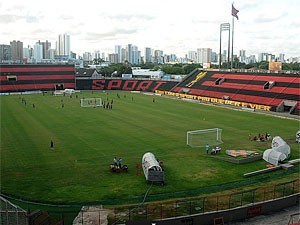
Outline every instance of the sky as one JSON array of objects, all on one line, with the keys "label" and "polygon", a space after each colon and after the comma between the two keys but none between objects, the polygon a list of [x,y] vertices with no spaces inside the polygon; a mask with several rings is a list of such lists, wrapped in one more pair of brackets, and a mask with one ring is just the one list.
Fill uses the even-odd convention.
[{"label": "sky", "polygon": [[[44,41],[49,40],[54,49],[59,34],[68,33],[71,39],[71,51],[81,55],[85,52],[92,52],[98,50],[107,54],[114,53],[115,44],[124,47],[128,44],[137,45],[143,56],[145,46],[158,50],[163,50],[164,54],[175,54],[179,57],[183,57],[190,51],[195,51],[199,48],[209,48],[218,53],[220,44],[220,23],[230,23],[232,28],[231,6],[233,1],[225,0],[153,0],[149,1],[135,0],[87,0],[83,1],[59,0],[46,1],[36,0],[25,1],[21,0],[0,0],[0,44],[8,44],[13,40],[23,41],[23,47],[32,46],[39,40]],[[285,54],[285,58],[300,56],[300,0],[235,0],[234,7],[239,10],[238,19],[234,18],[234,54],[238,54],[239,50],[246,50],[246,56],[263,52],[277,54],[281,53]],[[222,50],[226,50],[228,45],[228,32],[222,31]]]}]

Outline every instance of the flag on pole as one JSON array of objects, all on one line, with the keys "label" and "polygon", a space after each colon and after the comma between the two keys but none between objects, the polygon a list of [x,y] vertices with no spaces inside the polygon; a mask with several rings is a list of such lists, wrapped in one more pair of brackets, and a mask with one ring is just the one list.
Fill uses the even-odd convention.
[{"label": "flag on pole", "polygon": [[232,13],[231,11],[232,16],[237,17],[235,18],[239,19],[237,13],[240,11],[236,9],[233,5],[232,3]]}]

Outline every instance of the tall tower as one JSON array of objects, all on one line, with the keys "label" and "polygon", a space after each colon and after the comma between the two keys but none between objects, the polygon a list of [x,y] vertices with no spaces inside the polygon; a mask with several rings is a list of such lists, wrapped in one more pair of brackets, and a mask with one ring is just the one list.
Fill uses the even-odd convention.
[{"label": "tall tower", "polygon": [[44,42],[40,42],[39,40],[39,44],[41,44],[43,48],[43,59],[48,59],[50,58],[49,49],[51,49],[51,42],[47,42],[49,41],[47,40]]},{"label": "tall tower", "polygon": [[163,55],[163,51],[161,50],[155,50],[154,53],[154,58],[155,62],[159,64],[163,64],[164,62]]},{"label": "tall tower", "polygon": [[151,63],[152,61],[153,56],[152,58],[152,52],[151,48],[147,47],[145,49],[145,63]]},{"label": "tall tower", "polygon": [[12,60],[11,59],[11,47],[10,45],[6,45],[0,44],[0,63],[4,61]]},{"label": "tall tower", "polygon": [[240,50],[239,53],[239,58],[240,62],[245,63],[246,61],[246,50]]},{"label": "tall tower", "polygon": [[42,62],[43,56],[43,45],[39,43],[37,43],[34,45],[33,52],[33,56],[35,60],[36,63],[38,63]]},{"label": "tall tower", "polygon": [[23,59],[23,42],[17,41],[13,40],[15,41],[10,42],[11,49],[11,53],[12,61],[14,62],[21,63]]},{"label": "tall tower", "polygon": [[121,45],[115,45],[115,54],[119,55],[118,56],[117,63],[121,63],[123,61],[122,57],[123,59],[122,54],[122,49]]},{"label": "tall tower", "polygon": [[95,50],[93,54],[93,59],[101,59],[101,57],[100,50]]},{"label": "tall tower", "polygon": [[132,61],[132,44],[128,44],[126,47],[126,60],[130,63],[132,63],[133,59]]},{"label": "tall tower", "polygon": [[58,57],[59,56],[64,56],[68,58],[70,58],[71,53],[70,48],[70,35],[66,34],[62,34],[60,35],[59,35],[57,44],[56,49]]},{"label": "tall tower", "polygon": [[130,63],[135,64],[139,64],[140,62],[140,51],[139,51],[137,46],[132,46],[132,62]]}]

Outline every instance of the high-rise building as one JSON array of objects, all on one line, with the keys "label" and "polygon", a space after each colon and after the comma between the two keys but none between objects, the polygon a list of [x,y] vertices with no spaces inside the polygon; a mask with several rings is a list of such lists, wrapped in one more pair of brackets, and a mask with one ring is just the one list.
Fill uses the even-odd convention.
[{"label": "high-rise building", "polygon": [[49,57],[48,59],[55,59],[55,49],[48,49],[47,54]]},{"label": "high-rise building", "polygon": [[27,61],[31,58],[30,49],[28,45],[28,48],[23,48],[23,59],[27,59],[25,60]]},{"label": "high-rise building", "polygon": [[70,52],[71,54],[70,45],[70,35],[66,34],[60,34],[58,38],[57,44],[56,47],[56,54],[63,57],[70,58]]},{"label": "high-rise building", "polygon": [[117,63],[119,63],[123,62],[122,48],[121,45],[115,45],[115,54],[119,55],[118,56]]},{"label": "high-rise building", "polygon": [[113,54],[108,54],[109,62],[114,64],[118,63],[118,54],[116,53],[111,53]]},{"label": "high-rise building", "polygon": [[258,62],[265,61],[267,61],[267,57],[268,53],[259,53],[258,56]]},{"label": "high-rise building", "polygon": [[239,61],[243,63],[247,62],[246,61],[246,50],[240,50],[239,53]]},{"label": "high-rise building", "polygon": [[106,60],[105,55],[105,53],[103,51],[101,54],[101,58],[102,60]]},{"label": "high-rise building", "polygon": [[92,61],[92,54],[89,52],[84,52],[83,55],[83,61]]},{"label": "high-rise building", "polygon": [[130,63],[132,63],[133,59],[132,61],[132,44],[128,44],[126,47],[126,55],[125,59]]},{"label": "high-rise building", "polygon": [[158,64],[164,64],[163,51],[161,50],[155,50],[154,53],[154,62]]},{"label": "high-rise building", "polygon": [[132,62],[130,63],[135,64],[140,64],[141,58],[140,60],[141,55],[140,51],[139,51],[137,46],[132,46]]},{"label": "high-rise building", "polygon": [[197,50],[197,62],[201,64],[206,63],[211,63],[211,61],[212,49],[208,48],[200,48],[198,49]]},{"label": "high-rise building", "polygon": [[251,56],[247,57],[245,63],[248,64],[256,63],[256,59],[255,55],[249,55]]},{"label": "high-rise building", "polygon": [[197,52],[195,51],[188,51],[188,59],[194,61],[194,63],[197,59]]},{"label": "high-rise building", "polygon": [[216,64],[217,62],[218,64],[218,54],[216,52],[212,52],[211,55],[211,62]]},{"label": "high-rise building", "polygon": [[23,42],[12,40],[14,41],[10,42],[11,50],[11,57],[12,61],[17,63],[21,63],[23,59]]},{"label": "high-rise building", "polygon": [[39,39],[38,44],[42,45],[43,52],[42,59],[48,59],[50,58],[48,52],[48,51],[51,47],[51,42],[48,42],[48,40],[44,41],[46,42],[41,42]]},{"label": "high-rise building", "polygon": [[100,50],[95,50],[97,51],[94,51],[93,55],[93,59],[101,59],[101,57]]},{"label": "high-rise building", "polygon": [[0,63],[3,62],[11,60],[11,46],[9,45],[5,45],[1,44],[0,47]]},{"label": "high-rise building", "polygon": [[43,56],[43,45],[38,43],[36,43],[33,48],[33,57],[35,62],[38,63],[42,62]]},{"label": "high-rise building", "polygon": [[281,53],[279,55],[279,61],[281,62],[285,62],[285,54]]},{"label": "high-rise building", "polygon": [[145,63],[151,63],[152,61],[153,56],[152,55],[152,49],[148,47],[146,47],[145,50],[145,56],[144,54],[145,58],[144,56]]}]

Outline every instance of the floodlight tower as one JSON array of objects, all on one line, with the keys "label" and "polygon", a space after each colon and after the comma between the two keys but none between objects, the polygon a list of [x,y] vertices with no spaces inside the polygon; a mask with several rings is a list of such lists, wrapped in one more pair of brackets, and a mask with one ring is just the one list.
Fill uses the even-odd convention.
[{"label": "floodlight tower", "polygon": [[228,31],[228,58],[227,62],[229,63],[230,57],[230,23],[224,23],[220,24],[220,41],[219,58],[219,69],[221,69],[222,57],[222,31]]}]

